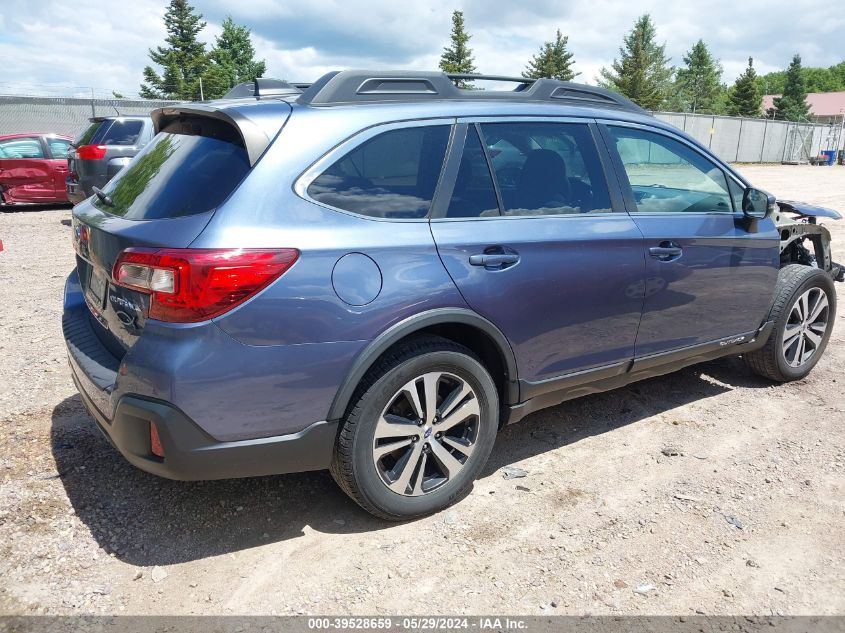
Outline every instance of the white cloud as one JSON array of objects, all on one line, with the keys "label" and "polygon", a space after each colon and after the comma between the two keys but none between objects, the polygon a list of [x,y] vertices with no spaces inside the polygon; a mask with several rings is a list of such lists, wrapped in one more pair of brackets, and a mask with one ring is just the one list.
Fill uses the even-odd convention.
[{"label": "white cloud", "polygon": [[[841,61],[842,50],[834,44],[845,41],[845,16],[821,0],[803,0],[800,12],[787,0],[741,2],[714,0],[706,4],[681,1],[645,0],[634,4],[615,0],[521,0],[462,0],[477,66],[481,72],[518,75],[543,41],[552,38],[557,27],[567,34],[581,80],[592,83],[599,71],[616,57],[623,37],[638,15],[650,11],[673,64],[681,64],[683,54],[700,37],[722,61],[728,84],[745,68],[748,56],[753,56],[759,74],[785,67],[795,51],[802,54],[805,65],[827,66]],[[312,80],[330,69],[357,67],[435,69],[442,48],[447,42],[455,0],[436,0],[414,4],[384,0],[312,0],[306,4],[277,0],[193,0],[209,24],[201,36],[211,44],[226,14],[253,30],[257,53],[268,61],[268,75],[303,81]],[[0,20],[0,92],[74,94],[94,90],[98,93],[137,94],[143,67],[149,63],[147,49],[163,42],[165,34],[162,18],[167,0],[137,0],[119,5],[108,0],[78,0],[72,4],[56,0],[6,0]]]}]

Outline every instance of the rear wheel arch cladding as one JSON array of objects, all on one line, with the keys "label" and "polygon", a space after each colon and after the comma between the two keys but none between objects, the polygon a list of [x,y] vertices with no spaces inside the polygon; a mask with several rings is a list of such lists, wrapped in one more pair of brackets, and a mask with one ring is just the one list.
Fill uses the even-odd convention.
[{"label": "rear wheel arch cladding", "polygon": [[333,268],[331,277],[333,290],[340,300],[349,305],[358,307],[367,305],[376,299],[380,294],[383,284],[383,279],[380,268],[373,259],[363,253],[353,252],[344,255],[338,259]]},{"label": "rear wheel arch cladding", "polygon": [[488,336],[501,353],[503,365],[508,377],[508,382],[505,386],[506,393],[511,395],[506,401],[511,404],[518,402],[518,391],[508,392],[508,385],[518,385],[518,374],[515,356],[508,340],[492,323],[468,309],[467,308],[438,308],[411,316],[393,325],[373,340],[356,358],[339,388],[326,418],[331,421],[341,419],[345,414],[356,389],[370,368],[374,366],[380,357],[392,347],[403,340],[428,330],[434,326],[445,324],[462,324],[472,326]]}]

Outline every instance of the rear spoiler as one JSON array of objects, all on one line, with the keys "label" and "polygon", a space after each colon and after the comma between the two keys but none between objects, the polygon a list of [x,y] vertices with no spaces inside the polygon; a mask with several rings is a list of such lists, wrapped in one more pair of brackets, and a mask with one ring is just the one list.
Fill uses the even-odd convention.
[{"label": "rear spoiler", "polygon": [[150,113],[156,134],[169,124],[181,119],[202,118],[210,119],[224,123],[237,131],[247,152],[250,166],[254,165],[269,145],[271,140],[261,127],[238,111],[233,109],[222,109],[196,103],[192,104],[168,106],[154,110]]}]

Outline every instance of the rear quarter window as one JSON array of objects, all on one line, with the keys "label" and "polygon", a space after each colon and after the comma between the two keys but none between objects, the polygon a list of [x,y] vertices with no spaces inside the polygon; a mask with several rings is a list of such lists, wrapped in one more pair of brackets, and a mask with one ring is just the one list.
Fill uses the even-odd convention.
[{"label": "rear quarter window", "polygon": [[308,187],[307,193],[312,199],[332,207],[367,216],[392,219],[411,219],[424,218],[428,213],[440,173],[450,132],[450,125],[414,127],[386,131],[364,142],[350,151],[321,173]]}]

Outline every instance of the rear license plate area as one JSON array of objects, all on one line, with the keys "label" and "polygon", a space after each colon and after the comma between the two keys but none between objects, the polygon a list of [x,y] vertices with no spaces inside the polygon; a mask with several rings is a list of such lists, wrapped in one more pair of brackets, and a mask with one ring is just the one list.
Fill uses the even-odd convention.
[{"label": "rear license plate area", "polygon": [[92,267],[88,285],[86,292],[86,296],[91,306],[99,311],[103,310],[106,295],[108,287],[108,279],[102,271]]}]

